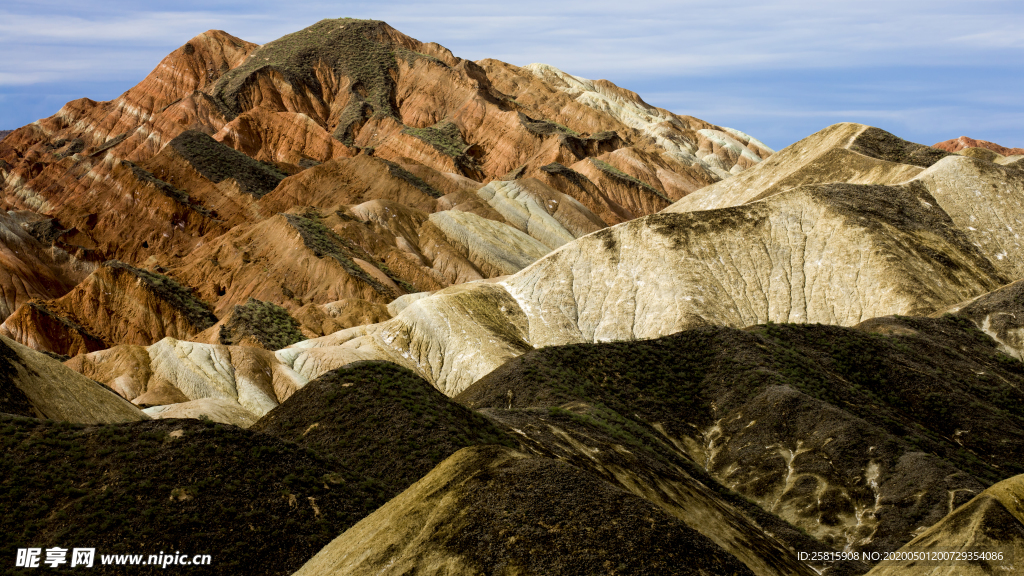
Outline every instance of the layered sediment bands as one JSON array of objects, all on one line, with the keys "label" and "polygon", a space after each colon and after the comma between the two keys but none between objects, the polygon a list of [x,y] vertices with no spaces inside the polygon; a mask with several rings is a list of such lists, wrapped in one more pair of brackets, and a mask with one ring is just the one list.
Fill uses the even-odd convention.
[{"label": "layered sediment bands", "polygon": [[[622,574],[643,574],[652,570],[666,574],[752,574],[745,566],[700,534],[648,502],[591,477],[567,464],[540,458],[527,458],[512,450],[495,447],[466,448],[451,456],[417,483],[326,546],[296,573],[301,576],[328,574],[398,574],[413,571],[428,574],[475,574],[501,563],[529,573],[550,570],[563,574],[592,574],[613,566]],[[615,523],[606,521],[614,509]]]},{"label": "layered sediment bands", "polygon": [[256,108],[239,116],[227,124],[214,135],[215,139],[244,153],[248,156],[264,162],[289,164],[297,168],[305,168],[316,162],[325,162],[332,159],[352,156],[355,152],[331,136],[326,129],[307,115],[300,112],[280,111],[271,112]]},{"label": "layered sediment bands", "polygon": [[529,265],[549,252],[551,248],[523,232],[504,224],[483,218],[467,212],[445,211],[430,215],[428,221],[433,227],[440,231],[452,246],[486,277],[500,276],[515,273]]},{"label": "layered sediment bands", "polygon": [[[654,150],[681,168],[681,172],[700,178],[722,179],[730,175],[729,170],[740,161],[741,151],[726,151],[719,145],[720,154],[715,152],[715,143],[708,136],[721,139],[718,134],[726,131],[730,141],[747,150],[746,160],[763,159],[773,152],[766,146],[741,132],[721,128],[688,116],[680,116],[648,105],[635,93],[603,80],[594,81],[571,75],[546,64],[533,64],[521,68],[493,60],[481,60],[481,64],[495,88],[513,97],[517,106],[526,109],[531,117],[558,123],[578,134],[595,134],[613,130],[626,142],[642,150]],[[714,134],[700,132],[710,129]]]},{"label": "layered sediment bands", "polygon": [[555,190],[534,178],[514,181],[494,181],[478,190],[477,194],[502,215],[507,222],[553,249],[584,235],[594,232],[608,225],[574,198]]},{"label": "layered sediment bands", "polygon": [[653,215],[584,236],[495,284],[473,283],[446,289],[407,304],[392,320],[299,343],[277,353],[282,363],[309,379],[354,360],[387,359],[414,370],[448,395],[456,394],[505,361],[535,347],[572,343],[652,338],[699,326],[714,325],[741,327],[771,321],[849,325],[887,314],[927,314],[999,287],[1007,281],[964,235],[920,184],[896,187],[837,184],[803,187],[748,205],[708,212]]},{"label": "layered sediment bands", "polygon": [[[937,208],[926,209],[920,201],[929,196],[919,187],[884,187],[835,185],[801,188],[756,204],[707,213],[651,216],[588,235],[560,249],[495,286],[469,285],[457,292],[441,291],[447,301],[467,298],[466,306],[432,308],[433,297],[415,301],[392,321],[371,328],[341,347],[372,351],[417,370],[446,393],[455,394],[497,364],[517,354],[525,344],[531,347],[570,343],[651,338],[702,325],[746,326],[769,321],[850,325],[879,315],[929,313],[959,300],[994,288],[1006,281]],[[512,347],[480,348],[437,326],[433,315],[420,315],[426,308],[441,313],[445,324],[483,330],[480,340],[515,343]],[[526,327],[502,320],[505,316],[526,319]],[[408,334],[406,339],[394,340],[395,333]],[[498,287],[506,292],[488,297]],[[492,353],[502,355],[482,363]]]},{"label": "layered sediment bands", "polygon": [[[605,81],[588,81],[542,65],[520,68],[489,60],[478,64],[460,59],[439,45],[413,40],[379,21],[329,20],[260,47],[215,30],[200,35],[167,57],[146,79],[112,102],[73,101],[55,115],[13,132],[0,145],[3,204],[53,216],[58,246],[78,259],[99,262],[115,258],[137,267],[170,269],[222,312],[253,297],[291,310],[351,298],[381,303],[405,292],[437,290],[451,284],[516,272],[542,253],[515,230],[551,249],[597,229],[659,210],[668,202],[767,158],[772,151],[745,134],[648,106],[636,94]],[[272,229],[278,213],[299,213],[311,206],[325,214],[357,219],[331,227],[366,252],[346,271],[370,277],[371,294],[357,281],[343,281],[337,291],[276,285],[243,260],[240,272],[208,266],[225,242]],[[0,311],[5,317],[30,298],[55,299],[85,277],[83,271],[50,279],[46,263],[25,262],[42,278],[11,277]],[[512,184],[477,192],[495,178],[508,178]],[[499,224],[451,214],[427,218],[443,211],[465,212]],[[394,225],[390,216],[401,213],[406,222]],[[284,253],[270,250],[275,261]]]},{"label": "layered sediment bands", "polygon": [[259,205],[259,213],[269,216],[294,206],[313,206],[322,210],[331,210],[343,205],[355,205],[372,200],[392,201],[428,213],[435,211],[438,192],[418,186],[382,160],[364,155],[351,158],[343,158],[326,162],[308,169],[284,181],[279,188],[262,199]]},{"label": "layered sediment bands", "polygon": [[164,275],[140,269],[115,261],[109,261],[98,268],[66,295],[54,300],[29,303],[21,307],[0,326],[0,334],[37,349],[70,356],[93,351],[119,344],[146,345],[166,337],[188,338],[206,329],[217,321],[206,303],[198,299],[191,289]]},{"label": "layered sediment bands", "polygon": [[324,304],[346,298],[357,298],[373,302],[386,303],[404,291],[380,268],[381,264],[352,242],[332,231],[339,218],[335,214],[323,220],[319,215],[302,216],[280,214],[250,225],[241,225],[197,250],[186,264],[172,271],[183,282],[197,285],[200,298],[213,304],[215,314],[223,318],[234,306],[244,304],[249,298],[278,303],[291,311],[311,303]]},{"label": "layered sediment bands", "polygon": [[69,291],[90,273],[95,264],[79,260],[63,249],[53,245],[62,232],[52,220],[29,211],[13,211],[0,214],[0,312],[0,316],[6,318],[23,304],[32,299],[47,299],[60,297]]},{"label": "layered sediment bands", "polygon": [[[803,185],[836,182],[891,185],[907,181],[921,172],[922,162],[913,153],[926,147],[904,141],[877,128],[853,123],[839,123],[824,129],[780,151],[740,177],[732,178],[701,189],[699,193],[688,196],[670,206],[665,212],[686,212],[735,206],[765,198],[774,194]],[[922,158],[930,160],[943,152],[936,150],[931,154],[920,152]]]},{"label": "layered sediment bands", "polygon": [[[921,575],[938,576],[990,576],[1016,573],[1024,550],[1024,476],[1014,476],[989,488],[952,512],[908,543],[894,554],[899,560],[884,562],[869,572],[869,576]],[[968,555],[989,552],[989,557],[976,560],[959,560],[955,555]],[[923,553],[926,560],[913,560],[915,552],[919,556]]]},{"label": "layered sediment bands", "polygon": [[149,419],[139,409],[96,382],[67,367],[50,357],[0,335],[0,398],[4,402],[0,407],[0,412],[84,424],[128,422]]},{"label": "layered sediment bands", "polygon": [[[114,101],[99,103],[84,99],[68,103],[56,115],[24,127],[3,140],[0,156],[5,160],[3,194],[8,203],[54,216],[66,229],[75,229],[84,237],[70,243],[89,249],[102,248],[105,256],[131,260],[142,241],[159,244],[163,251],[181,256],[193,247],[181,233],[204,233],[208,224],[196,220],[157,189],[147,189],[145,179],[123,166],[123,160],[137,164],[151,158],[176,136],[188,128],[216,132],[226,121],[202,92],[222,73],[237,65],[254,46],[222,32],[212,31],[200,35],[167,57],[147,78]],[[124,228],[137,229],[140,240],[122,245]]]},{"label": "layered sediment bands", "polygon": [[[929,196],[919,187],[831,185],[805,187],[747,206],[689,215],[654,215],[595,233],[559,250],[523,272],[503,282],[530,318],[530,340],[535,346],[570,341],[624,340],[666,334],[700,323],[743,326],[770,320],[851,324],[896,308],[908,313],[933,310],[961,294],[980,291],[1000,281],[1000,275],[938,209],[926,210],[920,202]],[[963,264],[948,267],[946,257]]]}]

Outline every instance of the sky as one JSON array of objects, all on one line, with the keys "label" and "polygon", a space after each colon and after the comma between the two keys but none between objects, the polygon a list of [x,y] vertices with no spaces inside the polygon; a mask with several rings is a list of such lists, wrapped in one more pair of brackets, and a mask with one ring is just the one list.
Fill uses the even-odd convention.
[{"label": "sky", "polygon": [[221,29],[251,42],[264,43],[329,17],[376,18],[419,40],[436,42],[467,59],[496,58],[519,66],[541,61],[578,76],[606,79],[640,94],[650,104],[749,133],[777,150],[835,122],[852,121],[880,127],[914,142],[930,144],[963,135],[1024,148],[1024,3],[1020,0],[915,0],[683,1],[523,0],[493,4],[460,1],[286,2],[255,0],[222,2],[189,0],[140,2],[79,0],[5,0],[0,7],[0,129],[16,128],[56,112],[65,102],[83,97],[99,100],[114,99],[148,74],[164,56],[206,29]]}]

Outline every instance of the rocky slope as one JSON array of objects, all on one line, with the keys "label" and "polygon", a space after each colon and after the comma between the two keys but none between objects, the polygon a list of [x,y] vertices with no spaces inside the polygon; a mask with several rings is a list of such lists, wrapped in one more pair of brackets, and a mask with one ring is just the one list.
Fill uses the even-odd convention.
[{"label": "rocky slope", "polygon": [[[1024,281],[1019,280],[996,290],[946,308],[934,314],[936,316],[951,314],[970,320],[979,329],[986,333],[997,342],[1001,351],[1020,360],[1024,360],[1024,312],[1021,308],[1024,303]],[[1023,319],[1018,321],[1018,315]]]},{"label": "rocky slope", "polygon": [[685,197],[668,208],[666,212],[686,212],[735,206],[766,198],[774,194],[804,185],[837,182],[856,184],[892,185],[906,182],[937,161],[948,154],[942,151],[906,141],[877,128],[853,123],[839,123],[824,129],[787,147],[767,161],[739,177],[702,188],[698,193]]},{"label": "rocky slope", "polygon": [[140,269],[112,260],[97,267],[95,271],[62,297],[47,301],[35,301],[19,308],[0,325],[0,333],[29,346],[67,356],[104,349],[117,344],[148,344],[166,337],[187,338],[197,334],[217,322],[208,305],[198,299],[191,291],[168,276]]},{"label": "rocky slope", "polygon": [[[292,345],[275,356],[276,362],[308,379],[352,361],[382,359],[408,366],[447,394],[455,394],[508,359],[543,345],[655,337],[702,325],[746,326],[766,322],[819,322],[846,326],[887,314],[929,314],[997,288],[1022,274],[1018,229],[1024,216],[1024,182],[1016,169],[973,158],[951,155],[904,141],[880,130],[859,125],[836,125],[786,149],[731,180],[715,184],[687,197],[714,201],[715,211],[690,211],[684,200],[664,212],[594,232],[560,247],[523,270],[496,283],[472,283],[435,292],[427,298],[400,297],[389,310],[392,319]],[[818,183],[841,176],[857,181],[906,181],[900,185]],[[550,238],[557,229],[535,218],[537,236]],[[742,183],[740,196],[732,195],[732,182]],[[772,182],[806,183],[792,188]]]},{"label": "rocky slope", "polygon": [[0,314],[5,318],[30,300],[55,298],[63,295],[87,277],[96,265],[76,257],[74,251],[53,243],[62,234],[52,219],[30,211],[11,211],[0,214],[0,236],[4,240],[0,245]]}]

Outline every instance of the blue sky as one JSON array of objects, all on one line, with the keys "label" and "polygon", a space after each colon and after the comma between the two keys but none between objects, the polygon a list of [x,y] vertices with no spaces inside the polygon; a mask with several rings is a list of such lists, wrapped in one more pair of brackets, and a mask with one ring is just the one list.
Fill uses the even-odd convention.
[{"label": "blue sky", "polygon": [[607,79],[638,92],[651,104],[747,132],[778,149],[834,122],[857,121],[881,127],[908,139],[927,144],[964,135],[1024,148],[1024,3],[1019,0],[891,0],[747,1],[516,1],[497,6],[474,2],[268,2],[123,1],[5,0],[0,12],[0,128],[14,128],[52,114],[74,98],[112,99],[142,79],[165,55],[205,29],[223,29],[246,40],[263,43],[323,19],[346,16],[381,19],[416,39],[441,43],[465,59],[495,58],[519,65],[540,61],[584,77]]}]

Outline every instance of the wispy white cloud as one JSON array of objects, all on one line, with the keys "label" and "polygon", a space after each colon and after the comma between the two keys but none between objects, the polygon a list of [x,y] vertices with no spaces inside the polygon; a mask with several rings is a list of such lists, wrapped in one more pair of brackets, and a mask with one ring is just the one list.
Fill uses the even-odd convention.
[{"label": "wispy white cloud", "polygon": [[[521,65],[543,61],[580,76],[610,79],[630,88],[688,84],[691,94],[684,98],[655,97],[638,90],[650,102],[720,123],[726,118],[771,118],[778,136],[754,134],[773,145],[793,134],[787,126],[840,116],[910,122],[935,128],[955,117],[971,117],[979,122],[986,106],[1012,124],[1016,107],[1007,91],[1022,85],[997,76],[974,80],[997,88],[969,92],[947,88],[940,82],[966,68],[1003,67],[1003,75],[1022,76],[1024,5],[1018,0],[824,0],[814,3],[803,0],[734,0],[725,4],[698,0],[580,1],[523,0],[513,3],[446,2],[442,1],[312,2],[157,0],[143,9],[135,1],[8,0],[0,11],[0,91],[46,83],[108,81],[126,88],[150,71],[162,57],[198,33],[215,27],[251,41],[266,42],[325,18],[346,16],[383,19],[414,38],[442,43],[460,56],[475,59],[490,57]],[[863,80],[864,70],[917,70],[909,79],[888,73],[871,85]],[[763,90],[764,79],[772,76],[800,87],[787,94]],[[821,84],[807,87],[800,80],[808,75],[823,79]],[[731,102],[732,93],[742,94],[741,102]],[[1024,121],[1014,128],[1024,134]]]}]

